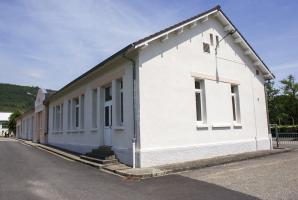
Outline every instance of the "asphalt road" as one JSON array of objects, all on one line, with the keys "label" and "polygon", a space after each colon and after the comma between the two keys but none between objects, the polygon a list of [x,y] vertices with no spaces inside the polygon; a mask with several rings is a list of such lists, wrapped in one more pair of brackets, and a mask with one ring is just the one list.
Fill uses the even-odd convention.
[{"label": "asphalt road", "polygon": [[298,152],[297,145],[292,144],[286,146],[294,148],[297,150],[287,153],[278,154],[266,157],[239,162],[197,170],[195,170],[183,173],[181,175],[197,180],[210,183],[211,184],[215,184],[219,186],[250,195],[254,196],[261,199],[276,200],[298,200]]},{"label": "asphalt road", "polygon": [[[251,180],[253,175],[251,173],[255,170],[255,180],[257,184],[263,183],[268,185],[260,187],[270,188],[272,179],[268,179],[267,175],[271,173],[264,169],[277,170],[270,165],[262,167],[254,167],[248,171],[240,168],[235,172],[230,170],[233,165],[229,165],[184,173],[139,181],[131,180],[127,180],[121,177],[106,173],[86,165],[62,158],[45,151],[10,140],[0,138],[0,199],[24,200],[45,199],[69,199],[74,200],[78,199],[87,200],[99,199],[118,200],[127,199],[131,200],[156,199],[178,199],[211,200],[215,199],[228,200],[257,199],[257,197],[268,197],[259,193],[259,189],[254,193],[254,187],[244,189],[234,185],[254,186],[255,182]],[[259,165],[269,162],[265,159],[274,159],[278,159],[274,162],[284,163],[277,160],[282,159],[287,163],[282,165],[290,170],[291,177],[286,176],[281,180],[275,180],[284,182],[289,181],[286,187],[289,187],[288,193],[293,193],[285,197],[294,197],[296,193],[291,192],[296,191],[298,172],[297,174],[298,163],[296,159],[297,153],[290,153],[288,154],[278,155],[256,160],[249,162],[260,162]],[[232,176],[231,173],[241,173],[240,177],[247,176],[248,180]],[[216,173],[219,179],[208,176]],[[288,156],[290,161],[285,161]],[[279,189],[285,189],[285,186]]]}]

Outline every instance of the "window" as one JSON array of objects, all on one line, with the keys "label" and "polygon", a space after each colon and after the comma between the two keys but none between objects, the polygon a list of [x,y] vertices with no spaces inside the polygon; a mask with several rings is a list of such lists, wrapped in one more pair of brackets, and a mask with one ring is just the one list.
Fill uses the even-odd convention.
[{"label": "window", "polygon": [[214,46],[213,45],[214,42],[213,41],[213,34],[210,34],[210,45]]},{"label": "window", "polygon": [[97,89],[94,89],[92,92],[92,126],[93,128],[97,128]]},{"label": "window", "polygon": [[53,108],[53,112],[52,117],[53,115],[52,120],[52,126],[53,130],[55,130],[56,124],[56,112],[55,108],[56,108],[55,105]]},{"label": "window", "polygon": [[111,87],[106,87],[105,90],[105,101],[109,101],[112,100]]},{"label": "window", "polygon": [[119,91],[120,95],[120,125],[123,125],[123,83],[122,78],[120,81],[119,79],[119,83],[120,89]]},{"label": "window", "polygon": [[79,128],[79,113],[80,111],[79,98],[75,98],[74,100],[73,98],[73,119],[74,123],[72,124],[74,124],[74,128]]},{"label": "window", "polygon": [[55,126],[55,130],[60,130],[60,116],[61,110],[60,109],[60,105],[56,106],[56,113],[55,113],[56,115],[55,120],[56,118]]},{"label": "window", "polygon": [[[56,131],[61,131],[63,128],[63,104],[60,104],[53,107],[53,130]],[[40,127],[41,129],[41,126]]]},{"label": "window", "polygon": [[70,106],[72,109],[70,113],[72,113],[71,116],[71,118],[72,128],[77,129],[83,129],[84,127],[84,95],[82,95],[78,97],[72,99],[72,105]]},{"label": "window", "polygon": [[231,98],[232,104],[233,120],[235,122],[240,122],[240,116],[239,99],[238,86],[234,85],[231,85]]},{"label": "window", "polygon": [[219,37],[220,36],[216,35],[216,46],[220,45],[219,44]]},{"label": "window", "polygon": [[203,82],[202,80],[196,80],[195,83],[195,93],[196,109],[196,118],[198,122],[203,122],[204,120],[204,105]]},{"label": "window", "polygon": [[80,119],[79,117],[80,121],[80,128],[83,129],[84,127],[84,104],[85,106],[84,101],[84,95],[81,95],[80,104]]},{"label": "window", "polygon": [[259,75],[259,70],[256,70],[256,75]]},{"label": "window", "polygon": [[210,53],[210,45],[207,43],[203,43],[203,51],[207,53]]},{"label": "window", "polygon": [[67,113],[67,120],[68,128],[70,131],[71,127],[71,100],[68,100],[68,106],[67,110],[68,108]]}]

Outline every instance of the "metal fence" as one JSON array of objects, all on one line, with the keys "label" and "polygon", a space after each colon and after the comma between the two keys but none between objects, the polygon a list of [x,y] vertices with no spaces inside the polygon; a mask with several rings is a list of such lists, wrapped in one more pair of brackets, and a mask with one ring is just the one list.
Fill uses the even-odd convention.
[{"label": "metal fence", "polygon": [[279,128],[278,125],[274,124],[271,124],[270,126],[271,130],[273,145],[278,148],[281,147],[283,147],[289,145],[298,145],[298,130],[295,128]]}]

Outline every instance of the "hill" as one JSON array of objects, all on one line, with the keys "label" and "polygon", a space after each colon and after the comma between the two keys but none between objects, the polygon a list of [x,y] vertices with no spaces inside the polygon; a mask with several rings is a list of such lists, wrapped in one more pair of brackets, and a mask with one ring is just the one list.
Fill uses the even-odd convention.
[{"label": "hill", "polygon": [[12,112],[16,110],[21,110],[19,111],[23,112],[34,106],[34,103],[35,99],[38,89],[38,87],[23,86],[17,85],[0,83],[0,112]]}]

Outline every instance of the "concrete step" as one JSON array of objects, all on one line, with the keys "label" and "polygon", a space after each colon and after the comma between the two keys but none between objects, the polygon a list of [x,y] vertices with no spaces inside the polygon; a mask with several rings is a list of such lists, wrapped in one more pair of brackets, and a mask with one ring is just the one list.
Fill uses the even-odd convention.
[{"label": "concrete step", "polygon": [[116,171],[121,170],[131,169],[132,168],[126,165],[121,163],[116,163],[118,164],[112,164],[104,166],[103,167],[102,169],[104,169],[115,173]]},{"label": "concrete step", "polygon": [[94,162],[105,165],[114,164],[118,163],[118,160],[116,159],[100,159],[87,156],[83,155],[81,155],[80,158],[86,160],[93,162]]},{"label": "concrete step", "polygon": [[97,148],[92,150],[92,151],[85,154],[86,156],[102,160],[112,160],[116,159],[115,154],[111,148],[110,146],[101,146]]}]

